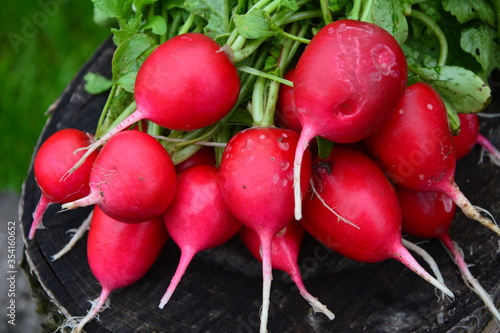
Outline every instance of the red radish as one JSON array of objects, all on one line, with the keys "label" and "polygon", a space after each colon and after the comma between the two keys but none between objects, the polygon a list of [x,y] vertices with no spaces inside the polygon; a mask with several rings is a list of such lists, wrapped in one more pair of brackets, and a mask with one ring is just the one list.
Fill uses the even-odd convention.
[{"label": "red radish", "polygon": [[[147,119],[163,127],[174,130],[190,131],[208,126],[222,119],[235,105],[239,95],[240,83],[238,72],[233,62],[220,45],[211,38],[204,34],[191,32],[175,36],[162,44],[149,55],[138,71],[134,88],[134,93],[137,109],[128,117],[87,149],[86,154],[90,154],[94,149],[103,144],[115,134],[142,119]],[[79,167],[77,163],[68,173]]]},{"label": "red radish", "polygon": [[88,239],[87,248],[88,260],[91,271],[102,287],[102,291],[97,301],[87,315],[80,320],[74,332],[80,332],[88,322],[94,318],[103,307],[110,294],[114,290],[128,286],[134,283],[144,276],[156,260],[168,239],[168,235],[161,217],[157,217],[149,221],[133,224],[120,222],[107,216],[97,205],[94,209]]},{"label": "red radish", "polygon": [[71,209],[96,204],[109,216],[120,221],[134,223],[146,221],[162,214],[172,202],[176,188],[176,177],[175,168],[169,155],[162,145],[151,136],[143,132],[132,130],[128,130],[119,133],[112,137],[101,150],[94,163],[90,175],[90,194],[83,198],[61,205],[65,209]]},{"label": "red radish", "polygon": [[[293,190],[293,165],[294,153],[299,137],[297,132],[290,130],[271,127],[264,128],[254,127],[239,132],[232,137],[226,146],[222,156],[220,167],[220,184],[223,196],[229,209],[239,221],[256,232],[262,245],[263,289],[263,304],[261,312],[261,333],[266,332],[270,302],[270,292],[272,276],[272,241],[277,232],[284,228],[293,218],[294,195]],[[308,151],[304,155],[303,166],[300,180],[302,189],[307,190],[310,176],[310,155]]]},{"label": "red radish", "polygon": [[[298,265],[298,258],[301,244],[304,234],[304,230],[296,220],[292,220],[287,226],[277,233],[273,240],[272,247],[272,264],[273,268],[284,271],[289,274],[303,298],[309,302],[315,312],[323,312],[331,321],[336,317],[328,308],[309,293],[304,285]],[[253,230],[245,226],[240,230],[239,235],[245,245],[253,256],[258,260],[262,262],[261,251],[260,253],[261,245],[258,234]]]},{"label": "red radish", "polygon": [[396,190],[400,201],[402,212],[402,227],[404,232],[417,237],[424,238],[434,238],[439,239],[451,255],[455,263],[459,269],[466,284],[478,295],[498,321],[500,321],[500,313],[489,295],[470,272],[459,247],[454,243],[449,235],[449,228],[455,216],[456,206],[450,198],[443,194],[438,192],[420,192],[411,190],[400,186],[396,186]]},{"label": "red radish", "polygon": [[[293,87],[283,84],[280,85],[278,101],[277,101],[275,113],[275,118],[276,124],[280,127],[294,130],[300,133],[302,126],[298,119],[296,111],[293,93]],[[284,75],[284,79],[286,79],[293,82],[295,77],[295,69],[292,69]]]},{"label": "red radish", "polygon": [[479,133],[479,122],[478,115],[474,113],[470,114],[464,114],[458,114],[460,121],[460,130],[458,135],[453,137],[457,153],[457,160],[464,158],[472,149],[478,143],[482,148],[488,152],[490,157],[495,164],[500,165],[500,151],[485,137]]},{"label": "red radish", "polygon": [[295,158],[294,166],[295,172],[295,218],[299,220],[301,216],[299,176],[301,166],[302,152],[316,135],[331,141],[341,143],[352,143],[363,139],[376,131],[389,119],[404,91],[407,81],[407,65],[405,55],[395,38],[388,32],[379,26],[365,22],[345,19],[338,20],[323,27],[311,40],[299,59],[295,68],[294,97],[298,118],[303,127]]},{"label": "red radish", "polygon": [[[376,163],[366,155],[356,150],[340,147],[334,147],[328,158],[323,160],[316,156],[313,162],[314,173],[313,180],[315,195],[305,198],[303,205],[304,218],[300,221],[306,231],[326,246],[339,253],[351,259],[369,263],[378,262],[391,258],[399,261],[430,283],[453,298],[453,293],[445,286],[428,273],[414,258],[402,244],[401,227],[401,211],[395,190]],[[338,214],[355,225],[351,225],[340,219]],[[338,215],[332,214],[330,208],[335,208]]]},{"label": "red radish", "polygon": [[86,147],[94,141],[93,136],[80,130],[68,128],[57,131],[51,135],[40,147],[34,159],[34,173],[35,179],[42,192],[39,202],[33,214],[33,221],[27,238],[31,239],[35,236],[36,229],[41,227],[43,216],[48,206],[54,203],[58,203],[62,204],[82,198],[89,194],[90,188],[88,184],[91,168],[98,152],[94,151],[87,159],[77,172],[75,172],[63,182],[59,182],[63,174],[73,165],[77,162],[84,153],[80,151],[75,153],[75,150]]},{"label": "red radish", "polygon": [[178,174],[185,169],[191,166],[199,164],[216,165],[216,161],[214,147],[208,146],[202,146],[200,149],[186,160],[174,166]]},{"label": "red radish", "polygon": [[181,250],[181,257],[176,271],[167,290],[161,300],[159,308],[163,308],[175,290],[195,254],[202,251],[222,245],[235,235],[241,227],[241,223],[230,213],[225,203],[220,190],[218,168],[214,166],[201,164],[189,167],[178,175],[178,190],[172,203],[164,214],[164,221],[170,236]]},{"label": "red radish", "polygon": [[389,177],[398,184],[417,191],[435,191],[443,193],[450,197],[462,210],[468,217],[477,221],[500,235],[500,228],[487,218],[480,214],[459,189],[454,179],[456,166],[456,153],[452,134],[449,128],[448,118],[445,105],[439,93],[429,84],[419,82],[408,87],[395,112],[389,121],[377,132],[365,140],[366,145],[370,153],[379,163]]}]

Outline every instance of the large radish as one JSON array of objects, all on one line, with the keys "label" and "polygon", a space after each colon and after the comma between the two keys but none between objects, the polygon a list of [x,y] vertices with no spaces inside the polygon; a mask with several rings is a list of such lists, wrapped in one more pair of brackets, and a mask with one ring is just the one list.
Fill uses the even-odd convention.
[{"label": "large radish", "polygon": [[[239,221],[256,232],[259,236],[262,247],[263,289],[263,305],[261,313],[261,320],[260,333],[267,332],[268,313],[270,304],[270,292],[272,276],[272,241],[275,235],[289,223],[293,218],[294,195],[293,190],[293,165],[294,153],[299,137],[297,132],[290,130],[271,127],[254,127],[239,132],[231,138],[224,150],[220,166],[220,184],[223,196],[229,209]],[[307,191],[310,175],[310,153],[305,153],[301,177],[301,188]]]},{"label": "large radish", "polygon": [[[287,226],[277,233],[273,240],[272,247],[272,264],[273,268],[286,272],[291,278],[297,287],[301,295],[312,307],[315,312],[321,312],[327,316],[331,321],[336,317],[326,306],[308,292],[304,284],[298,264],[298,260],[301,243],[304,236],[304,229],[296,220],[292,220]],[[253,230],[244,225],[239,232],[240,237],[247,248],[256,259],[262,262],[261,245],[258,234]]]},{"label": "large radish", "polygon": [[219,177],[218,168],[212,165],[198,164],[187,168],[178,175],[178,190],[172,203],[164,214],[164,221],[170,236],[181,250],[181,257],[176,271],[158,307],[163,308],[172,295],[194,256],[199,252],[222,245],[235,235],[241,227],[241,223],[230,213],[222,196],[219,184]]},{"label": "large radish", "polygon": [[299,174],[301,167],[302,153],[312,139],[317,135],[338,143],[350,143],[362,140],[380,128],[391,115],[403,93],[407,82],[407,65],[405,55],[394,37],[379,26],[369,23],[347,19],[336,21],[325,26],[313,37],[300,57],[295,68],[294,87],[294,99],[297,115],[302,127],[300,138],[294,161],[295,205],[295,219],[301,219]]},{"label": "large radish", "polygon": [[418,191],[435,191],[443,193],[450,197],[468,217],[477,221],[500,235],[500,228],[490,220],[479,213],[476,209],[459,189],[454,179],[456,166],[456,152],[452,135],[450,129],[445,105],[439,93],[429,84],[422,82],[418,82],[408,87],[395,112],[386,124],[377,132],[364,140],[371,154],[394,182],[408,188]]},{"label": "large radish", "polygon": [[146,221],[163,214],[174,198],[176,187],[176,174],[174,165],[168,153],[158,141],[146,133],[134,130],[128,130],[119,133],[112,137],[101,150],[94,163],[90,175],[90,193],[86,197],[61,205],[65,209],[71,209],[96,204],[108,215],[120,221],[134,223]]},{"label": "large radish", "polygon": [[464,281],[478,296],[484,303],[499,323],[500,321],[500,314],[491,297],[480,284],[472,275],[464,258],[464,255],[457,244],[452,240],[449,234],[449,228],[455,216],[456,206],[452,200],[444,194],[437,192],[420,192],[411,190],[400,186],[396,186],[396,190],[401,205],[402,215],[402,226],[403,232],[421,238],[432,238],[439,239],[444,246],[449,252],[460,272]]},{"label": "large radish", "polygon": [[[313,160],[314,175],[313,180],[315,195],[309,196],[304,200],[302,226],[315,238],[329,248],[351,259],[366,263],[378,262],[391,258],[398,260],[427,281],[447,294],[453,297],[453,293],[445,286],[428,273],[413,257],[402,244],[401,227],[401,211],[395,190],[376,163],[366,155],[356,150],[342,147],[335,147],[327,159],[321,159],[317,157]],[[331,209],[336,209],[334,214]]]},{"label": "large radish", "polygon": [[87,244],[88,263],[93,274],[102,287],[101,293],[97,301],[87,315],[80,320],[74,332],[81,332],[85,325],[96,316],[103,307],[111,292],[117,289],[126,287],[134,283],[144,276],[154,263],[164,246],[168,238],[168,234],[160,216],[146,222],[134,224],[120,222],[107,216],[99,207],[95,205],[93,213]]},{"label": "large radish", "polygon": [[90,191],[89,180],[92,165],[97,156],[98,152],[96,151],[89,155],[80,168],[69,177],[62,182],[60,180],[67,170],[77,162],[84,153],[83,151],[74,152],[77,150],[86,147],[90,144],[95,141],[92,135],[76,129],[68,128],[57,131],[51,135],[47,140],[43,142],[35,156],[34,163],[34,176],[37,183],[42,192],[40,199],[33,214],[33,221],[27,238],[31,239],[35,236],[36,229],[41,228],[43,216],[48,206],[54,203],[58,203],[62,204],[79,199],[88,195]]},{"label": "large radish", "polygon": [[178,35],[166,41],[153,51],[146,59],[138,71],[134,88],[134,93],[137,109],[128,117],[89,147],[83,159],[67,172],[72,173],[86,157],[90,153],[120,131],[140,120],[146,119],[168,129],[190,131],[208,126],[222,119],[234,106],[239,95],[240,83],[238,72],[234,64],[224,50],[211,38],[205,34],[191,32]]}]

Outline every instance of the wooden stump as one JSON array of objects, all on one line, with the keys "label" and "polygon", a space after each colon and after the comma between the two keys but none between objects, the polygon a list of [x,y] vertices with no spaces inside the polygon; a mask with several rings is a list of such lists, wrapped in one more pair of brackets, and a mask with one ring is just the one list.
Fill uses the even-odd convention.
[{"label": "wooden stump", "polygon": [[[331,322],[323,314],[315,314],[284,273],[275,271],[272,287],[271,309],[268,328],[270,332],[469,332],[497,332],[499,328],[476,295],[468,289],[448,254],[438,241],[432,240],[419,244],[437,260],[447,286],[457,295],[454,300],[438,298],[434,288],[394,259],[372,265],[354,262],[328,250],[310,237],[305,238],[299,262],[306,287],[337,315]],[[110,294],[111,307],[100,314],[100,318],[87,324],[86,331],[96,333],[165,332],[254,332],[258,330],[262,288],[260,264],[251,257],[237,237],[219,248],[202,252],[196,256],[167,306],[162,310],[157,306],[174,273],[180,254],[179,248],[170,241],[153,267],[142,279],[133,285]],[[77,228],[92,208],[80,208],[73,211],[59,212],[60,206],[54,205],[45,213],[44,224],[46,229],[38,231],[35,239],[28,241],[27,234],[32,221],[31,217],[40,195],[31,167],[24,185],[20,209],[23,236],[25,240],[24,265],[33,282],[33,289],[41,302],[52,305],[45,311],[52,324],[46,324],[46,331],[52,331],[68,316],[84,316],[90,308],[89,301],[99,297],[100,287],[87,265],[86,248],[86,236],[78,242],[74,249],[57,261],[51,261],[51,256],[60,250],[70,239],[67,229]],[[110,62],[115,48],[109,39],[96,52],[55,104],[35,150],[51,133],[70,126],[94,133],[100,112],[107,98],[106,94],[94,96],[85,92],[83,77],[86,72],[96,72],[110,76]],[[499,304],[500,292],[500,261],[498,236],[458,212],[449,234],[463,249],[472,273]],[[458,164],[457,181],[463,191],[474,204],[489,210],[496,217],[500,217],[500,168],[491,164],[486,157],[483,164],[478,164],[481,148],[475,147],[474,151]],[[482,120],[481,130],[496,146],[500,147],[500,118]],[[497,89],[490,111],[499,112],[499,83],[492,82],[492,88]],[[426,264],[417,257],[427,269]]]}]

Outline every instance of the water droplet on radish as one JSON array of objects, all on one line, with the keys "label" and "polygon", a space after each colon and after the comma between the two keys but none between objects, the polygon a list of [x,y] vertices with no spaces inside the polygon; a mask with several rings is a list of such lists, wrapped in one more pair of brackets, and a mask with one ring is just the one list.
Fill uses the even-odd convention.
[{"label": "water droplet on radish", "polygon": [[273,184],[277,184],[279,182],[280,178],[279,174],[277,173],[275,173],[272,178],[272,182]]},{"label": "water droplet on radish", "polygon": [[258,137],[263,140],[264,139],[266,138],[266,135],[264,134],[262,134]]},{"label": "water droplet on radish", "polygon": [[278,146],[281,150],[286,151],[288,151],[290,147],[289,143],[287,142],[285,142],[281,139],[276,140],[278,141]]},{"label": "water droplet on radish", "polygon": [[288,179],[284,178],[282,178],[281,181],[281,185],[282,187],[286,187],[288,184]]},{"label": "water droplet on radish", "polygon": [[401,109],[397,112],[399,112],[399,114],[403,115],[404,114],[404,110],[402,109]]},{"label": "water droplet on radish", "polygon": [[245,145],[243,149],[243,150],[252,149],[254,145],[254,143],[252,139],[248,139],[245,141]]},{"label": "water droplet on radish", "polygon": [[433,109],[433,105],[429,103],[428,105],[427,103],[427,107],[430,111],[431,110]]},{"label": "water droplet on radish", "polygon": [[371,50],[371,54],[372,60],[375,66],[379,72],[383,75],[391,75],[392,69],[396,64],[396,56],[392,50],[388,46],[384,44],[378,44]]},{"label": "water droplet on radish", "polygon": [[286,170],[290,167],[290,163],[287,161],[283,161],[285,162],[282,162],[280,166],[281,170],[285,171]]}]

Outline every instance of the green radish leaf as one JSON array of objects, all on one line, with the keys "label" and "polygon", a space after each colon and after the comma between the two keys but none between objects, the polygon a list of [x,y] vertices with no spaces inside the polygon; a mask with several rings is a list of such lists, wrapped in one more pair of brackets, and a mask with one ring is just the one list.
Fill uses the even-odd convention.
[{"label": "green radish leaf", "polygon": [[147,21],[142,27],[142,29],[146,30],[147,29],[152,29],[152,32],[157,35],[162,35],[166,34],[167,28],[165,20],[163,17],[157,15],[153,15],[153,16],[148,17]]},{"label": "green radish leaf", "polygon": [[133,0],[92,0],[94,6],[100,10],[103,13],[109,17],[128,20],[131,15],[132,10]]},{"label": "green radish leaf", "polygon": [[184,9],[202,18],[208,22],[204,29],[206,34],[213,38],[219,35],[227,33],[229,31],[230,19],[230,10],[237,4],[237,0],[189,0],[184,2]]},{"label": "green radish leaf", "polygon": [[254,9],[247,13],[242,15],[235,15],[234,20],[236,27],[239,33],[244,37],[250,39],[258,39],[265,38],[273,36],[277,34],[274,23],[268,13],[263,10],[258,9]]},{"label": "green radish leaf", "polygon": [[99,94],[104,92],[110,89],[114,83],[113,81],[100,74],[96,73],[88,72],[90,73],[85,74],[84,78],[85,82],[85,86],[84,87],[87,92],[91,94]]},{"label": "green radish leaf", "polygon": [[482,72],[478,73],[485,81],[494,68],[500,68],[500,45],[497,36],[497,31],[483,24],[477,27],[472,27],[462,31],[460,42],[462,49],[471,54],[480,64],[482,68]]},{"label": "green radish leaf", "polygon": [[408,0],[402,1],[373,0],[372,6],[369,14],[367,18],[367,21],[371,22],[383,28],[392,34],[398,42],[399,44],[403,44],[406,40],[408,36],[408,25],[406,17],[411,10],[410,7],[412,1]]},{"label": "green radish leaf", "polygon": [[494,26],[496,21],[495,13],[495,9],[489,1],[485,0],[463,0],[459,1],[455,0],[442,0],[443,9],[449,12],[456,17],[458,21],[462,24],[466,23],[474,19],[478,19],[485,22],[491,26]]},{"label": "green radish leaf", "polygon": [[443,99],[444,103],[446,107],[449,123],[450,129],[453,135],[458,135],[458,133],[460,129],[460,120],[456,111],[444,97]]},{"label": "green radish leaf", "polygon": [[414,68],[414,70],[420,77],[424,81],[432,85],[437,90],[456,112],[461,113],[476,113],[482,111],[491,102],[491,90],[488,85],[477,75],[471,71],[462,67],[454,66],[441,66],[443,67],[425,68]]},{"label": "green radish leaf", "polygon": [[136,34],[125,40],[117,47],[112,60],[112,67],[113,79],[121,86],[129,92],[133,92],[133,83],[131,80],[135,81],[135,76],[139,68],[143,61],[142,56],[149,51],[155,46],[155,41],[146,34],[140,33],[141,34]]}]

